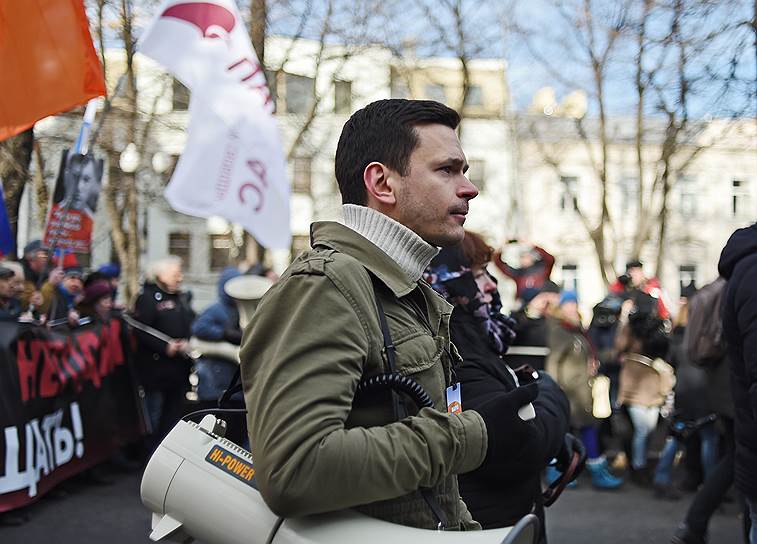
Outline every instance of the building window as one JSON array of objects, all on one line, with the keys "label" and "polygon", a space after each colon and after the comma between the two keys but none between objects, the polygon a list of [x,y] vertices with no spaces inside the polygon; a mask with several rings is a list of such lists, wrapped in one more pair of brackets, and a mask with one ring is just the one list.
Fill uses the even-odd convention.
[{"label": "building window", "polygon": [[311,194],[312,161],[312,157],[295,157],[294,159],[293,192]]},{"label": "building window", "polygon": [[227,233],[221,234],[209,234],[210,248],[210,271],[219,271],[233,264],[236,256],[237,249],[235,245],[231,231]]},{"label": "building window", "polygon": [[686,287],[691,284],[696,282],[696,278],[697,266],[694,264],[689,264],[685,265],[679,265],[679,285],[680,293]]},{"label": "building window", "polygon": [[335,81],[334,96],[335,94],[334,113],[339,114],[347,114],[351,113],[352,105],[352,85],[350,81]]},{"label": "building window", "polygon": [[578,294],[578,265],[570,263],[561,265],[562,279],[562,290],[572,291]]},{"label": "building window", "polygon": [[190,93],[189,89],[176,79],[173,79],[172,108],[175,111],[187,111],[189,107],[190,97]]},{"label": "building window", "polygon": [[287,113],[304,114],[308,113],[314,101],[314,78],[291,74],[287,73],[285,77],[286,95],[286,109]]},{"label": "building window", "polygon": [[695,178],[688,176],[683,176],[678,180],[679,188],[679,196],[680,200],[679,205],[679,209],[682,216],[688,218],[693,217],[697,215],[697,199],[696,182]]},{"label": "building window", "polygon": [[464,106],[468,106],[478,107],[483,106],[482,87],[478,85],[470,85],[468,89],[468,93],[465,100]]},{"label": "building window", "polygon": [[468,161],[469,167],[466,173],[469,180],[481,191],[485,188],[485,160],[471,159]]},{"label": "building window", "polygon": [[559,206],[562,211],[574,211],[578,210],[577,197],[577,192],[578,178],[574,176],[561,176],[560,178],[561,190]]},{"label": "building window", "polygon": [[175,255],[181,258],[185,268],[189,267],[191,255],[191,236],[189,232],[171,232],[169,235],[169,254]]},{"label": "building window", "polygon": [[732,182],[732,194],[731,211],[733,217],[745,217],[749,216],[750,200],[747,182],[744,180],[733,179]]},{"label": "building window", "polygon": [[425,94],[427,99],[436,101],[442,103],[446,103],[446,94],[445,87],[440,84],[427,84],[425,87]]}]

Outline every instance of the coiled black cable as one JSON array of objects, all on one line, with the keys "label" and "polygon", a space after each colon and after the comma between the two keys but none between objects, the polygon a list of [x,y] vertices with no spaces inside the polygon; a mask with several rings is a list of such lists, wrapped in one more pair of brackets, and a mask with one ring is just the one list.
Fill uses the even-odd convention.
[{"label": "coiled black cable", "polygon": [[432,408],[434,403],[421,385],[412,378],[395,373],[385,373],[369,377],[364,379],[358,384],[355,396],[358,397],[363,394],[380,390],[393,389],[405,393],[415,402],[419,409],[426,407]]}]

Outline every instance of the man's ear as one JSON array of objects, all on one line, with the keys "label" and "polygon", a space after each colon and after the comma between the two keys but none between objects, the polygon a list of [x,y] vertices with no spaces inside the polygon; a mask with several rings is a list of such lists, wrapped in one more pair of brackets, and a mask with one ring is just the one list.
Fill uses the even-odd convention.
[{"label": "man's ear", "polygon": [[397,202],[392,178],[397,176],[395,172],[379,162],[372,162],[364,169],[364,182],[369,203],[372,200],[381,205],[393,205]]}]

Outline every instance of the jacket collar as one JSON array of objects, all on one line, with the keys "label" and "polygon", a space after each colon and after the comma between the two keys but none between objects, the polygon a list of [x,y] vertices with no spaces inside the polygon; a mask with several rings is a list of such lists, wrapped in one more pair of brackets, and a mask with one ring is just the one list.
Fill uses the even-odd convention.
[{"label": "jacket collar", "polygon": [[357,260],[391,290],[395,296],[400,297],[408,295],[418,284],[410,280],[400,266],[383,251],[369,240],[348,227],[339,223],[324,221],[311,224],[311,243],[313,247],[320,245],[349,255]]}]

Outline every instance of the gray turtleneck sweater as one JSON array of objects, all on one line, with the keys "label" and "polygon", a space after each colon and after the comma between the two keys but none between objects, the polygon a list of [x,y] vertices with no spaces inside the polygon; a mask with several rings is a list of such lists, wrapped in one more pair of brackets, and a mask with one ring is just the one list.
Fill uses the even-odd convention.
[{"label": "gray turtleneck sweater", "polygon": [[415,282],[419,280],[422,274],[439,250],[426,242],[413,231],[379,211],[363,206],[351,204],[344,204],[343,209],[345,226],[355,231],[367,239],[383,251],[399,265],[411,281]]}]

